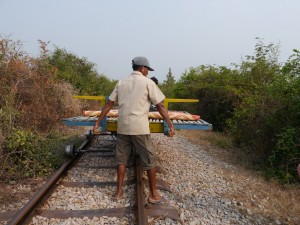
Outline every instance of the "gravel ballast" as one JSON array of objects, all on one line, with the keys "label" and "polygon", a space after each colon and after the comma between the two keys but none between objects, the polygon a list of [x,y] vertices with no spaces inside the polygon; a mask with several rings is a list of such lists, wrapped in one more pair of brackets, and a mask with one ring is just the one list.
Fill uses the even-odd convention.
[{"label": "gravel ballast", "polygon": [[[187,138],[179,134],[172,138],[159,134],[152,134],[153,141],[158,157],[158,162],[161,172],[157,174],[157,178],[169,182],[172,193],[159,190],[160,194],[167,197],[170,205],[176,208],[180,217],[180,221],[162,218],[150,218],[148,222],[152,225],[166,224],[183,225],[240,224],[300,224],[300,213],[296,214],[299,207],[299,191],[284,190],[281,186],[274,183],[265,181],[262,177],[254,173],[243,171],[239,166],[214,156],[211,151],[207,151],[207,147],[193,143]],[[134,185],[124,186],[125,194],[124,199],[118,202],[113,199],[115,187],[102,188],[98,187],[84,188],[71,188],[59,187],[42,209],[58,209],[81,210],[92,208],[94,209],[107,207],[112,208],[121,206],[126,207],[134,203]],[[63,219],[48,219],[37,215],[30,224],[134,224],[135,215],[128,215],[122,218],[104,217]],[[71,171],[64,181],[95,181],[116,180],[116,171],[112,169],[88,169],[81,168]],[[79,164],[89,163],[93,165],[102,164],[114,164],[113,158],[91,160],[87,157],[83,159]],[[2,212],[9,210],[20,208],[26,203],[25,199],[21,202],[1,206]],[[280,200],[286,198],[293,198],[289,205],[281,204]],[[132,172],[127,171],[125,179],[132,179]],[[291,211],[291,215],[283,213],[284,210]],[[0,224],[7,224],[4,222],[0,222]]]},{"label": "gravel ballast", "polygon": [[[247,174],[241,174],[240,169],[230,164],[223,161],[204,150],[201,146],[193,144],[185,138],[179,135],[169,138],[160,134],[152,134],[160,161],[160,165],[167,171],[163,174],[158,174],[158,178],[164,179],[169,182],[173,193],[165,193],[171,201],[171,203],[177,207],[183,224],[189,224],[193,225],[200,224],[300,224],[300,216],[283,218],[270,213],[268,207],[268,200],[271,196],[267,192],[250,189],[254,186],[265,185],[273,189],[272,184],[265,183],[261,177],[252,177]],[[240,201],[239,195],[249,196],[245,202]]]}]

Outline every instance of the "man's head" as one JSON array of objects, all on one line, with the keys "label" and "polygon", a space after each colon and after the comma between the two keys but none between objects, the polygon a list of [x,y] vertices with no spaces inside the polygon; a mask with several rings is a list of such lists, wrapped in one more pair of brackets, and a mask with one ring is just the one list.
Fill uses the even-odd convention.
[{"label": "man's head", "polygon": [[132,60],[132,67],[134,71],[139,71],[145,76],[149,75],[148,74],[149,69],[150,71],[154,71],[155,70],[150,67],[150,64],[147,58],[140,56],[136,57]]},{"label": "man's head", "polygon": [[158,85],[158,79],[155,77],[151,77],[150,79],[157,85]]}]

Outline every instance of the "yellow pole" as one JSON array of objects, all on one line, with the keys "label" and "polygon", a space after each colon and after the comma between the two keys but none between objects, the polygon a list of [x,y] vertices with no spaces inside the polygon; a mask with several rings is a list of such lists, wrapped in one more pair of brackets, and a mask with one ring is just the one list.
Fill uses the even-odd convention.
[{"label": "yellow pole", "polygon": [[197,99],[177,99],[168,98],[164,99],[164,105],[167,110],[168,108],[168,104],[171,102],[184,102],[188,103],[193,102],[199,102],[199,100]]}]

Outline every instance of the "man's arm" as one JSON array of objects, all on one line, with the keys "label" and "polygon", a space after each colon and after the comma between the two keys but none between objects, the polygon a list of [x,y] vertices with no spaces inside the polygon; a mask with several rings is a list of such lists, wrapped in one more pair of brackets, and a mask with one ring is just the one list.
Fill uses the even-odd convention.
[{"label": "man's arm", "polygon": [[170,129],[169,134],[168,132],[168,136],[173,137],[175,133],[174,126],[169,117],[168,112],[164,105],[163,101],[161,102],[156,105],[157,109],[160,114],[164,119],[167,123]]},{"label": "man's arm", "polygon": [[100,134],[100,132],[98,128],[100,123],[102,120],[107,114],[113,106],[114,105],[114,101],[108,100],[108,101],[103,108],[100,115],[93,128],[94,135],[95,134]]}]

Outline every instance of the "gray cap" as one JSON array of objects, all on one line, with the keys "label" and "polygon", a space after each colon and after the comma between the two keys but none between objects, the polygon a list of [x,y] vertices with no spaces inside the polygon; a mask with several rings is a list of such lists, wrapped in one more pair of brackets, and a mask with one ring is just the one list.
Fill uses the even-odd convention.
[{"label": "gray cap", "polygon": [[149,62],[147,58],[140,56],[136,57],[132,60],[132,65],[142,66],[149,67],[147,68],[151,71],[153,71],[155,70],[151,68]]}]

